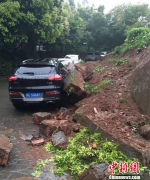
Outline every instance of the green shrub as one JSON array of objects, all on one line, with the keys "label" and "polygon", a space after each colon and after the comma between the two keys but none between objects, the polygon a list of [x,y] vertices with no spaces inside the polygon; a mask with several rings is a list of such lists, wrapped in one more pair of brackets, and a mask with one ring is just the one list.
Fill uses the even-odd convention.
[{"label": "green shrub", "polygon": [[116,66],[119,66],[125,62],[130,60],[130,58],[128,57],[124,57],[126,58],[121,59],[116,62]]},{"label": "green shrub", "polygon": [[103,72],[104,71],[106,67],[101,67],[99,64],[98,67],[97,65],[93,71],[94,72]]},{"label": "green shrub", "polygon": [[23,61],[19,59],[15,60],[17,59],[13,60],[7,59],[9,57],[6,57],[6,59],[0,57],[0,76],[3,77],[12,75],[18,66],[19,63],[20,65],[20,61],[21,62]]},{"label": "green shrub", "polygon": [[121,53],[122,54],[126,53],[128,51],[134,49],[132,48],[137,48],[141,50],[142,50],[147,47],[150,43],[150,28],[142,27],[138,28],[134,28],[126,32],[127,37],[123,45],[120,46],[115,48],[114,53],[117,54]]},{"label": "green shrub", "polygon": [[86,62],[82,60],[81,59],[80,64],[85,65],[86,63]]},{"label": "green shrub", "polygon": [[119,54],[121,49],[121,46],[117,46],[117,48],[116,46],[113,52],[115,54]]},{"label": "green shrub", "polygon": [[111,80],[105,80],[103,81],[97,86],[90,85],[85,83],[84,85],[84,89],[87,91],[88,91],[92,93],[97,93],[103,89],[106,85],[112,85],[113,83],[113,81]]},{"label": "green shrub", "polygon": [[[129,43],[131,44],[138,43],[136,44],[140,43],[138,44],[142,43],[143,40],[146,42],[147,37],[150,37],[149,34],[150,36],[150,30],[149,28],[141,27],[139,28],[134,28],[128,31],[127,32],[127,37],[125,41],[125,43]],[[139,39],[142,38],[141,40]]]},{"label": "green shrub", "polygon": [[[69,139],[69,144],[66,150],[62,150],[58,149],[51,144],[53,143],[47,143],[45,147],[47,151],[49,151],[56,154],[56,156],[50,158],[50,159],[58,168],[53,172],[60,176],[66,173],[70,172],[74,179],[78,180],[79,175],[89,168],[90,164],[98,164],[103,163],[112,164],[114,161],[119,163],[122,162],[130,164],[131,162],[135,162],[139,160],[135,159],[130,159],[126,156],[120,151],[118,149],[119,145],[113,142],[107,141],[108,140],[103,140],[100,133],[91,133],[87,128],[83,128],[75,137]],[[43,161],[38,164],[34,174],[35,175],[39,176],[41,171],[40,170],[44,165],[45,164]],[[92,148],[92,143],[96,143],[97,148],[96,150]],[[119,169],[117,166],[116,170],[116,174],[119,174]]]}]

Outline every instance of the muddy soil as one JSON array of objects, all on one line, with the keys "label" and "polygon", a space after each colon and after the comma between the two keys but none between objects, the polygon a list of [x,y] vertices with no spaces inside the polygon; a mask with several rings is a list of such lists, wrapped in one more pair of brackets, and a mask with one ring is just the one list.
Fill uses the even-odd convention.
[{"label": "muddy soil", "polygon": [[[97,93],[92,93],[90,97],[86,98],[78,103],[76,104],[79,108],[78,113],[83,115],[87,115],[96,125],[100,127],[114,137],[128,144],[133,146],[137,149],[144,153],[150,149],[150,144],[147,140],[140,136],[139,130],[141,125],[150,123],[150,117],[142,113],[134,101],[132,100],[130,90],[130,80],[133,74],[137,67],[141,66],[147,62],[149,58],[150,47],[137,54],[137,50],[130,51],[124,55],[118,55],[114,56],[111,54],[104,58],[103,60],[92,63],[87,63],[86,66],[88,66],[94,70],[92,78],[86,83],[92,86],[98,86],[102,82],[109,80],[111,80],[113,83],[104,87]],[[95,113],[94,109],[95,107],[98,113]]]}]

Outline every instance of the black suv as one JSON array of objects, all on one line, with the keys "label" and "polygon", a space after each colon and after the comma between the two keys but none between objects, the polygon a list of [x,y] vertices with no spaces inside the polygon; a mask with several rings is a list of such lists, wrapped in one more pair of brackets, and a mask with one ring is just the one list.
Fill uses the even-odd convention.
[{"label": "black suv", "polygon": [[16,108],[20,108],[22,105],[29,104],[35,104],[52,103],[61,102],[63,99],[63,93],[64,79],[67,75],[67,71],[63,65],[58,61],[54,58],[47,58],[42,60],[40,59],[36,60],[32,59],[23,61],[18,67],[18,68],[13,76],[9,77],[9,93],[10,99],[13,104]]}]

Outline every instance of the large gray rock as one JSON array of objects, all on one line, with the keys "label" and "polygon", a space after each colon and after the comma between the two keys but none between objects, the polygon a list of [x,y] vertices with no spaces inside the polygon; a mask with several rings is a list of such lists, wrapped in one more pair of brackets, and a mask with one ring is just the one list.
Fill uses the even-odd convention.
[{"label": "large gray rock", "polygon": [[108,176],[108,165],[106,163],[102,163],[102,164],[95,165],[91,165],[89,169],[81,174],[79,178],[79,180],[104,180],[104,178]]},{"label": "large gray rock", "polygon": [[143,165],[149,167],[150,167],[150,151],[147,151],[143,153]]},{"label": "large gray rock", "polygon": [[[130,85],[131,89],[131,94],[133,99],[134,99],[138,106],[143,112],[143,113],[148,115],[149,117],[150,115],[150,83],[150,62],[149,60],[146,64],[139,66],[135,72],[134,73],[131,79]],[[142,59],[141,60],[142,62]]]},{"label": "large gray rock", "polygon": [[63,131],[60,131],[52,135],[52,142],[54,146],[62,149],[67,149],[68,144],[67,139],[67,138],[64,133]]},{"label": "large gray rock", "polygon": [[146,124],[148,125],[145,125],[140,128],[140,132],[142,136],[146,138],[148,140],[150,140],[150,124]]}]

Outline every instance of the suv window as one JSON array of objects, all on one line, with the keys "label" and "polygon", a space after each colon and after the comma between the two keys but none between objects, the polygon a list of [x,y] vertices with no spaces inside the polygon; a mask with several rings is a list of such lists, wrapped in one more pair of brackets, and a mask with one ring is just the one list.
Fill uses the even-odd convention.
[{"label": "suv window", "polygon": [[26,67],[22,66],[24,67],[19,67],[16,72],[15,74],[20,74],[20,75],[24,74],[28,74],[31,75],[29,74],[38,75],[49,74],[55,72],[55,67],[46,66],[45,68],[45,66],[39,67]]},{"label": "suv window", "polygon": [[65,58],[70,59],[72,58],[68,56],[64,56],[66,57]]}]

